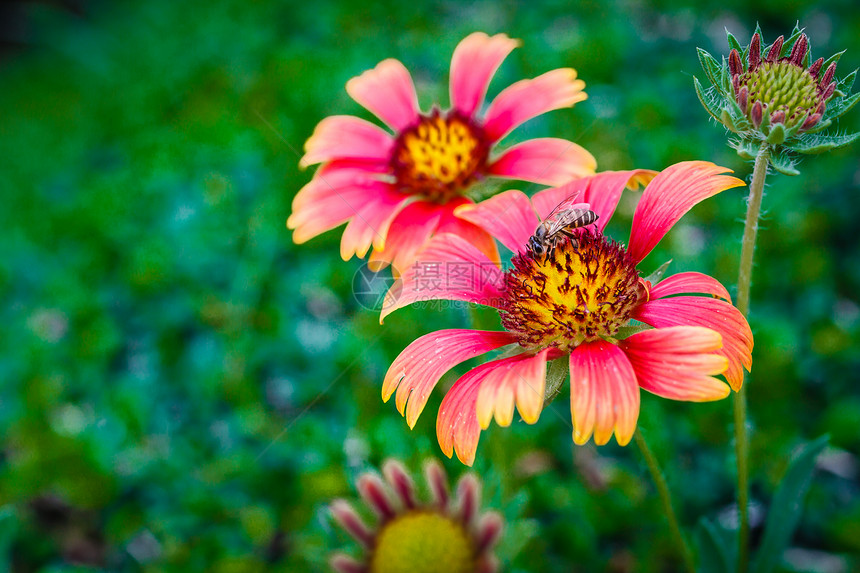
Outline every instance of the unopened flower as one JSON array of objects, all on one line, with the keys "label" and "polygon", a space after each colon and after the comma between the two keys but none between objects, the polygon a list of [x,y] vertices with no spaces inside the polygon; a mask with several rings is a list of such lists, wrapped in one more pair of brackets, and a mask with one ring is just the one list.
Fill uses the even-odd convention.
[{"label": "unopened flower", "polygon": [[769,46],[762,46],[762,32],[757,28],[748,47],[741,47],[732,35],[727,34],[731,52],[720,64],[706,51],[699,49],[699,57],[711,86],[706,90],[698,80],[694,80],[699,99],[710,114],[739,137],[733,144],[744,158],[754,158],[762,142],[782,149],[771,160],[775,168],[787,174],[796,174],[789,152],[809,154],[818,153],[846,145],[859,135],[819,135],[834,120],[848,111],[860,99],[860,94],[850,95],[856,72],[841,80],[836,77],[836,67],[841,53],[811,62],[811,49],[808,37],[796,28],[787,41],[782,35]]},{"label": "unopened flower", "polygon": [[430,496],[430,502],[422,502],[416,493],[413,479],[399,461],[387,460],[383,466],[384,481],[374,473],[366,473],[358,478],[357,488],[365,504],[378,518],[376,526],[368,526],[351,504],[343,500],[335,500],[330,507],[333,518],[363,547],[364,553],[359,559],[339,552],[331,558],[331,568],[340,573],[494,573],[499,566],[492,550],[501,532],[503,521],[497,512],[480,512],[481,484],[476,475],[468,474],[460,478],[454,498],[449,491],[448,479],[441,465],[435,459],[425,463],[425,477]]},{"label": "unopened flower", "polygon": [[[525,423],[536,423],[544,405],[548,362],[561,358],[569,363],[574,442],[581,445],[593,437],[598,446],[608,442],[613,433],[621,446],[631,441],[639,413],[640,388],[671,400],[702,401],[721,399],[742,386],[744,368],[751,369],[752,334],[746,320],[730,302],[729,292],[716,280],[699,272],[682,272],[654,284],[641,276],[637,266],[681,216],[701,200],[744,183],[723,174],[728,170],[705,162],[683,162],[665,169],[649,182],[635,212],[628,247],[602,235],[624,188],[633,181],[651,179],[653,171],[606,172],[538,193],[531,199],[514,189],[458,211],[458,215],[487,230],[514,253],[511,268],[503,272],[464,239],[447,233],[434,238],[418,256],[417,262],[404,273],[399,300],[383,311],[383,315],[417,301],[440,299],[467,301],[497,308],[505,331],[445,330],[428,334],[411,343],[395,360],[383,381],[382,396],[386,401],[396,392],[396,406],[412,428],[435,385],[446,371],[465,360],[508,346],[506,354],[473,369],[457,380],[443,399],[437,420],[437,437],[446,456],[456,452],[462,463],[473,464],[480,433],[494,419],[502,427],[511,424],[515,405]],[[559,202],[581,191],[580,200],[599,216],[594,228],[581,228],[561,237],[556,246],[540,256],[526,246],[539,223]],[[443,271],[433,282],[426,280],[427,264]],[[714,377],[724,373],[729,385]]]},{"label": "unopened flower", "polygon": [[390,58],[346,83],[347,93],[391,127],[391,133],[367,121],[351,116],[332,116],[320,122],[305,146],[302,167],[322,163],[312,179],[295,197],[287,226],[294,230],[293,240],[298,244],[346,222],[340,250],[345,261],[354,254],[363,258],[372,246],[371,261],[380,266],[392,262],[397,269],[406,266],[420,247],[435,233],[456,233],[466,238],[491,258],[498,257],[493,239],[477,226],[453,216],[454,209],[471,201],[467,195],[476,183],[488,177],[522,180],[553,186],[594,172],[596,163],[592,155],[573,142],[556,138],[531,139],[494,154],[495,145],[517,126],[548,111],[570,106],[585,99],[584,83],[572,68],[556,69],[538,77],[517,82],[500,92],[482,114],[481,110],[490,80],[505,58],[519,43],[503,34],[472,33],[454,51],[450,74],[450,109],[421,112],[411,76],[401,62]]}]

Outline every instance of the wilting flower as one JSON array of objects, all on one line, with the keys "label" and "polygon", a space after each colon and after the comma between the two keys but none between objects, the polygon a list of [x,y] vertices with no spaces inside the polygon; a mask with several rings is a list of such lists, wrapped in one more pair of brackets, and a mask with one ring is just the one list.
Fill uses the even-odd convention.
[{"label": "wilting flower", "polygon": [[[635,429],[640,403],[639,388],[673,400],[704,401],[719,399],[742,386],[744,368],[751,369],[752,334],[746,320],[730,302],[728,291],[715,279],[697,272],[678,273],[653,284],[640,276],[637,266],[683,214],[703,199],[744,183],[723,174],[728,170],[705,162],[683,162],[665,169],[648,184],[635,212],[627,248],[602,234],[627,184],[652,178],[653,171],[606,172],[538,193],[532,198],[512,189],[456,213],[488,231],[513,252],[512,267],[503,273],[477,249],[456,235],[438,235],[418,255],[417,262],[404,272],[400,296],[382,315],[417,301],[432,299],[460,300],[498,308],[505,331],[445,330],[428,334],[411,343],[395,360],[383,381],[382,396],[386,401],[396,392],[396,406],[412,428],[435,385],[447,370],[470,358],[510,345],[505,355],[475,368],[457,380],[443,399],[437,420],[437,436],[444,452],[450,457],[455,448],[459,459],[469,465],[473,462],[481,429],[486,429],[493,417],[500,426],[511,424],[515,404],[524,422],[535,424],[544,405],[547,362],[561,358],[569,362],[574,442],[584,444],[593,435],[596,444],[606,444],[613,433],[621,446],[629,443]],[[574,239],[564,238],[544,256],[537,255],[525,245],[539,223],[564,199],[581,191],[581,198],[599,217],[594,229],[579,229]],[[442,272],[431,281],[425,280],[429,268]],[[729,386],[713,376],[724,373]]]},{"label": "wilting flower", "polygon": [[503,523],[501,517],[495,512],[480,513],[481,482],[474,474],[467,474],[459,480],[455,499],[450,496],[446,473],[437,461],[429,459],[425,466],[425,477],[431,500],[424,504],[416,495],[413,479],[399,462],[389,459],[383,466],[384,481],[374,473],[365,473],[358,479],[357,488],[364,502],[378,517],[378,523],[374,528],[368,527],[350,503],[337,499],[330,507],[333,517],[366,551],[360,560],[338,552],[331,560],[332,568],[341,573],[493,573],[499,568],[492,549],[498,539]]},{"label": "wilting flower", "polygon": [[771,161],[775,168],[789,175],[798,174],[787,152],[818,153],[846,145],[859,135],[816,135],[849,110],[860,99],[860,94],[849,95],[856,72],[841,80],[836,79],[836,66],[841,52],[827,59],[819,58],[810,64],[811,50],[807,36],[796,27],[788,41],[782,35],[772,44],[762,49],[761,31],[757,28],[749,45],[742,48],[730,33],[728,39],[731,51],[721,64],[705,51],[699,48],[700,61],[712,86],[707,90],[694,78],[696,90],[700,100],[709,113],[740,138],[732,144],[743,157],[753,159],[762,143],[782,147],[782,153],[775,155]]},{"label": "wilting flower", "polygon": [[559,138],[530,139],[495,155],[494,146],[518,125],[543,113],[585,100],[584,85],[572,68],[556,69],[533,79],[519,81],[501,91],[482,115],[481,108],[492,76],[518,42],[502,34],[491,36],[475,32],[464,39],[454,51],[450,74],[451,109],[420,112],[411,75],[399,61],[390,58],[346,83],[349,95],[388,125],[393,133],[353,116],[332,116],[321,121],[306,144],[301,166],[322,163],[310,182],[296,195],[287,226],[295,231],[292,239],[298,244],[348,221],[341,240],[341,255],[346,261],[354,254],[362,258],[373,247],[371,258],[379,266],[392,262],[396,268],[406,266],[420,247],[435,233],[453,233],[465,237],[491,258],[498,258],[494,241],[484,230],[452,214],[457,207],[472,202],[466,195],[473,184],[487,177],[509,178],[554,186],[595,171],[596,161],[583,147]]}]

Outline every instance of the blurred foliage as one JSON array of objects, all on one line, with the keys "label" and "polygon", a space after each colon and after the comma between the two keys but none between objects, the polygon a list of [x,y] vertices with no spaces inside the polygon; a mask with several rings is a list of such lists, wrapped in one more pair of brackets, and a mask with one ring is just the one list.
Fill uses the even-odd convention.
[{"label": "blurred foliage", "polygon": [[[441,456],[434,433],[438,390],[413,431],[379,395],[382,375],[407,342],[433,329],[466,326],[474,317],[464,309],[399,311],[383,325],[351,295],[358,262],[339,260],[337,230],[297,248],[284,226],[292,196],[311,176],[297,167],[301,146],[319,120],[330,114],[368,115],[346,96],[344,82],[388,56],[404,61],[417,82],[423,107],[447,100],[447,66],[456,43],[471,31],[504,32],[523,41],[490,85],[491,96],[512,81],[563,66],[575,66],[591,98],[573,109],[552,112],[523,126],[510,141],[537,136],[569,137],[595,153],[601,169],[662,168],[680,160],[705,159],[733,168],[743,178],[750,172],[697,103],[691,77],[700,72],[695,47],[726,54],[724,27],[745,38],[759,21],[768,39],[805,25],[818,55],[848,49],[839,66],[843,75],[860,62],[860,6],[847,0],[822,4],[777,0],[718,3],[541,0],[530,4],[423,2],[348,3],[154,1],[15,4],[0,61],[0,321],[0,435],[0,570],[60,572],[86,565],[120,571],[322,571],[327,553],[347,542],[329,521],[324,506],[335,496],[353,497],[355,475],[393,455],[415,468],[425,456]],[[834,445],[824,453],[798,532],[780,570],[846,572],[860,567],[860,431],[860,242],[860,171],[856,146],[802,161],[800,177],[771,176],[756,262],[751,320],[757,341],[750,387],[755,535],[793,447],[828,432]],[[678,570],[658,502],[636,447],[573,448],[565,390],[535,426],[492,427],[482,438],[475,469],[483,476],[486,501],[509,520],[499,553],[507,571],[658,572]],[[686,527],[703,515],[732,528],[734,496],[730,400],[709,404],[672,403],[643,394],[641,425],[664,464]],[[646,270],[672,258],[671,272],[694,269],[712,274],[731,287],[736,279],[745,189],[733,189],[695,208],[644,263]],[[609,232],[626,240],[636,194],[626,196]],[[855,110],[838,128],[857,131],[860,117]],[[453,480],[465,468],[445,460]],[[495,328],[497,317],[479,313],[479,320]],[[467,364],[445,377],[444,388]]]}]

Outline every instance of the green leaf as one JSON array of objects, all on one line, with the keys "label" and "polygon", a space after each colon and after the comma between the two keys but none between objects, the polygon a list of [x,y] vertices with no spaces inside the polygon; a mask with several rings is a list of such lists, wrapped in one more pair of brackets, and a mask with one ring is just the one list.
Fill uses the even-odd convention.
[{"label": "green leaf", "polygon": [[860,98],[860,92],[859,92],[848,97],[842,98],[831,104],[827,109],[825,113],[828,119],[835,119],[840,117],[853,108]]},{"label": "green leaf", "polygon": [[720,527],[709,519],[701,518],[698,523],[694,532],[694,537],[698,550],[699,564],[698,569],[699,573],[733,573],[733,565],[735,561],[734,540],[734,535]]},{"label": "green leaf", "polygon": [[712,117],[718,121],[721,121],[718,115],[720,112],[720,108],[715,105],[714,98],[705,92],[705,91],[698,79],[694,77],[694,84],[695,90],[701,104]]},{"label": "green leaf", "polygon": [[738,155],[744,159],[753,160],[756,158],[760,145],[758,142],[751,141],[743,139],[736,139],[729,142],[731,147],[735,149]]},{"label": "green leaf", "polygon": [[795,163],[787,154],[784,153],[772,156],[770,162],[772,167],[778,172],[788,176],[795,176],[801,174],[795,167]]},{"label": "green leaf", "polygon": [[672,258],[661,265],[654,271],[649,275],[642,280],[651,282],[653,284],[659,282],[672,262]]},{"label": "green leaf", "polygon": [[617,340],[622,340],[640,332],[653,329],[654,327],[644,323],[639,323],[635,324],[630,324],[619,328],[613,338]]},{"label": "green leaf", "polygon": [[781,559],[783,553],[791,539],[801,514],[803,499],[811,484],[815,466],[815,460],[828,443],[830,437],[825,435],[802,446],[794,456],[771,502],[761,545],[759,549],[752,569],[753,573],[770,573]]},{"label": "green leaf", "polygon": [[740,53],[743,49],[735,37],[726,29],[728,45],[730,50],[735,49]]},{"label": "green leaf", "polygon": [[567,356],[550,361],[547,368],[544,401],[545,405],[553,401],[560,392],[561,387],[569,374],[569,360]]},{"label": "green leaf", "polygon": [[828,68],[830,64],[834,62],[838,62],[841,57],[847,50],[843,50],[834,54],[824,61],[821,69],[822,73]]},{"label": "green leaf", "polygon": [[816,135],[805,139],[786,147],[796,152],[804,154],[817,154],[849,145],[860,137],[860,132],[855,134],[837,135]]},{"label": "green leaf", "polygon": [[785,141],[786,135],[784,124],[780,123],[777,123],[772,126],[770,131],[767,137],[767,141],[769,144],[776,145],[782,144]]},{"label": "green leaf", "polygon": [[713,56],[712,56],[706,51],[700,48],[697,48],[697,52],[700,64],[706,73],[711,84],[714,85],[717,83],[717,77],[719,73],[720,65]]},{"label": "green leaf", "polygon": [[856,69],[842,79],[838,81],[837,85],[837,89],[842,92],[846,94],[850,93],[853,87],[857,73]]},{"label": "green leaf", "polygon": [[726,62],[725,57],[723,57],[723,64],[721,68],[721,73],[720,78],[719,87],[724,95],[728,96],[730,94],[734,95],[734,92],[731,79],[731,75],[729,71],[728,66]]}]

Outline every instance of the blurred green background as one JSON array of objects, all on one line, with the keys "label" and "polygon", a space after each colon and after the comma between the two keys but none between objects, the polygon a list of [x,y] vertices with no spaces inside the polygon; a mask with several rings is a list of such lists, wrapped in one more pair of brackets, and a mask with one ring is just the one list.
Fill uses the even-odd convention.
[{"label": "blurred green background", "polygon": [[[361,261],[340,261],[337,230],[297,247],[284,227],[293,195],[312,175],[297,168],[300,149],[318,121],[330,114],[369,115],[345,95],[344,82],[387,57],[399,58],[412,71],[424,110],[435,100],[447,105],[447,70],[456,42],[475,30],[506,33],[524,42],[503,65],[489,92],[560,66],[574,66],[587,84],[588,101],[529,122],[508,141],[552,135],[576,140],[596,156],[600,169],[663,168],[682,159],[710,159],[747,178],[751,168],[726,147],[724,129],[708,120],[692,89],[692,75],[701,76],[695,46],[725,54],[725,27],[745,43],[758,20],[769,42],[799,21],[812,38],[813,58],[845,49],[838,76],[860,65],[860,5],[848,0],[819,5],[796,1],[730,2],[542,1],[525,4],[387,1],[356,8],[351,2],[22,2],[4,6],[0,63],[0,435],[0,571],[73,571],[82,566],[120,571],[324,571],[326,554],[349,543],[327,518],[326,505],[335,496],[354,498],[354,476],[394,455],[416,469],[427,456],[443,457],[435,440],[435,416],[442,393],[438,388],[414,431],[380,395],[381,378],[407,342],[431,330],[469,325],[465,309],[398,311],[383,326],[353,298],[351,284]],[[756,336],[753,375],[748,385],[752,435],[754,540],[789,455],[799,443],[829,432],[833,442],[822,458],[798,531],[782,564],[783,571],[849,572],[860,568],[860,374],[860,242],[860,171],[857,146],[802,161],[800,177],[770,176],[755,271],[751,322]],[[508,526],[498,552],[506,571],[653,572],[679,570],[649,476],[635,447],[573,448],[566,389],[535,426],[493,427],[482,436],[475,468],[483,478],[486,504],[504,513]],[[685,528],[704,515],[732,528],[734,491],[730,400],[709,404],[673,403],[644,394],[640,424],[665,466]],[[694,209],[643,264],[647,271],[672,257],[672,272],[696,269],[734,288],[746,188],[732,189]],[[608,232],[626,241],[635,196],[626,197]],[[839,131],[860,129],[858,110],[843,118]],[[444,459],[452,479],[466,471],[460,463]],[[470,366],[465,364],[444,378],[442,388]],[[492,312],[479,318],[493,329],[498,321]]]}]

